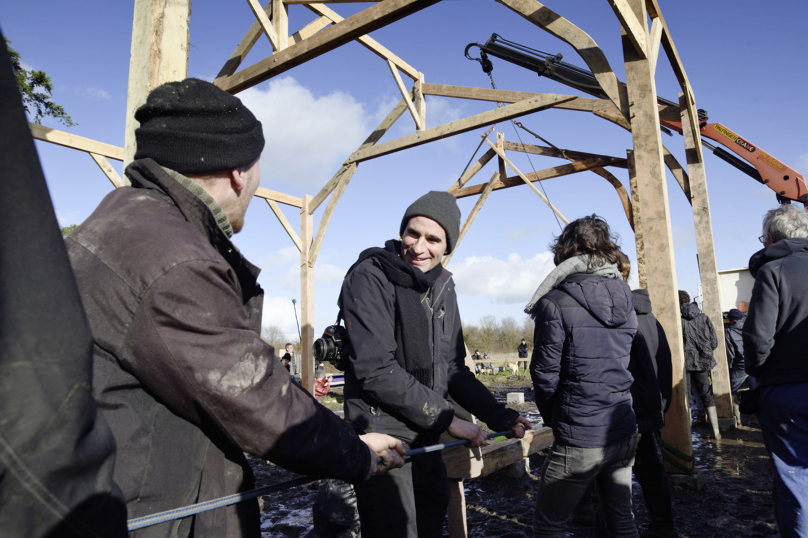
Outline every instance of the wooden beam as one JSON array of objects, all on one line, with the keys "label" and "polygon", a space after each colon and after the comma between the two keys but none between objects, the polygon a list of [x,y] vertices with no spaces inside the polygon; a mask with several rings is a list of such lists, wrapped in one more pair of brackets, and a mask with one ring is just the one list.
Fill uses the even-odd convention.
[{"label": "wooden beam", "polygon": [[508,151],[517,151],[525,153],[562,158],[572,161],[580,161],[592,159],[601,159],[605,162],[609,162],[608,166],[627,168],[627,163],[625,159],[569,150],[563,150],[563,152],[554,148],[521,143],[517,143],[504,141],[504,149]]},{"label": "wooden beam", "polygon": [[536,187],[508,158],[505,154],[504,150],[499,148],[493,144],[487,139],[484,140],[492,147],[503,161],[514,170],[524,183],[528,185],[565,224],[569,224],[569,222],[541,192]]},{"label": "wooden beam", "polygon": [[314,305],[313,266],[310,261],[313,227],[313,217],[309,211],[310,195],[305,195],[300,212],[300,231],[301,247],[300,267],[301,289],[301,362],[302,368],[300,380],[303,388],[313,395],[314,391],[314,359],[312,350],[314,341]]},{"label": "wooden beam", "polygon": [[572,46],[584,60],[603,90],[626,118],[629,107],[626,90],[614,74],[605,55],[594,40],[585,32],[536,0],[497,0],[529,21]]},{"label": "wooden beam", "polygon": [[120,147],[100,142],[87,138],[32,123],[28,123],[33,138],[42,141],[78,150],[96,154],[119,161],[124,161],[124,149]]},{"label": "wooden beam", "polygon": [[[262,26],[257,19],[256,19],[228,59],[214,80],[214,83],[223,78],[232,75],[243,61],[258,39],[263,32]],[[269,0],[265,6],[264,11],[267,17],[271,16],[273,0]]]},{"label": "wooden beam", "polygon": [[648,58],[652,76],[654,76],[658,59],[659,48],[662,34],[662,24],[658,18],[654,18],[652,21],[652,26],[648,38]]},{"label": "wooden beam", "polygon": [[689,178],[687,173],[667,148],[663,144],[663,159],[665,164],[671,172],[684,193],[689,203],[692,205],[692,199]]},{"label": "wooden beam", "polygon": [[467,169],[465,173],[455,182],[452,185],[448,190],[448,192],[453,193],[458,189],[462,188],[476,173],[496,155],[496,151],[489,149],[472,165]]},{"label": "wooden beam", "polygon": [[686,96],[690,96],[690,98],[685,97],[685,104],[687,113],[684,118],[680,118],[683,122],[686,119],[694,135],[696,143],[694,150],[697,154],[698,161],[703,163],[703,149],[701,141],[701,136],[698,115],[695,105],[695,100],[692,92],[686,82],[683,91]]},{"label": "wooden beam", "polygon": [[345,172],[350,168],[350,165],[342,165],[340,168],[312,200],[309,205],[309,211],[313,214],[322,203],[333,191],[336,188]]},{"label": "wooden beam", "polygon": [[[656,89],[648,59],[639,56],[628,38],[624,36],[623,46],[628,94],[631,104],[630,115],[634,152],[635,173],[642,224],[644,256],[646,268],[648,290],[655,315],[665,331],[671,349],[673,376],[672,402],[661,434],[664,440],[686,455],[692,455],[691,417],[684,377],[684,356],[677,281],[667,189],[664,168]],[[627,0],[644,29],[648,25],[644,6],[644,0]],[[681,460],[681,465],[692,469],[692,462]],[[668,464],[668,472],[682,472]]]},{"label": "wooden beam", "polygon": [[139,123],[135,118],[135,112],[146,100],[149,93],[155,88],[167,82],[180,81],[187,78],[191,0],[135,0],[134,7],[126,108],[124,168],[132,161],[136,152],[135,130],[139,127]]},{"label": "wooden beam", "polygon": [[477,200],[472,210],[469,214],[461,229],[453,250],[450,254],[446,255],[442,261],[444,267],[448,266],[449,262],[464,238],[474,220],[480,211],[485,202],[492,191],[494,184],[498,182],[500,177],[499,172],[495,172],[492,177],[486,185],[480,196]]},{"label": "wooden beam", "polygon": [[[418,79],[418,71],[372,38],[366,35],[357,38],[358,42],[369,50],[383,59],[392,61],[405,75],[414,80]],[[308,9],[329,19],[335,23],[341,22],[345,19],[322,3],[313,3],[306,6]]]},{"label": "wooden beam", "polygon": [[608,0],[613,9],[617,17],[639,56],[643,58],[649,58],[648,50],[647,46],[648,36],[632,11],[626,0]]},{"label": "wooden beam", "polygon": [[303,204],[303,199],[289,195],[268,189],[259,186],[256,191],[255,196],[287,205],[300,208]]},{"label": "wooden beam", "polygon": [[[261,7],[257,0],[247,0],[247,1],[263,32],[267,37],[274,51],[278,51],[280,47],[279,42],[279,38],[275,29],[266,12]],[[272,4],[273,14],[274,16],[274,10],[278,0],[271,0]]]},{"label": "wooden beam", "polygon": [[[587,161],[579,161],[542,170],[524,175],[531,182],[541,181],[573,174],[602,167],[603,163],[594,159]],[[484,184],[479,184],[448,191],[459,199],[480,194],[484,188]],[[501,178],[492,189],[497,190],[519,186],[524,183],[521,177],[517,176]]]},{"label": "wooden beam", "polygon": [[718,418],[733,418],[729,368],[727,359],[722,310],[720,300],[721,292],[716,260],[705,167],[695,147],[701,145],[687,119],[688,111],[687,100],[684,94],[680,93],[679,97],[683,135],[692,195],[692,205],[698,255],[698,264],[704,298],[703,303],[703,311],[713,323],[718,340],[718,347],[713,351],[717,365],[712,371],[712,386]]},{"label": "wooden beam", "polygon": [[[345,3],[376,3],[382,0],[324,0],[328,3],[342,4]],[[323,0],[284,0],[284,3],[291,5],[294,4],[303,5],[307,5],[318,4],[323,2]]]},{"label": "wooden beam", "polygon": [[520,461],[551,446],[553,441],[552,429],[543,425],[537,425],[533,429],[526,431],[523,439],[510,439],[484,446],[477,453],[482,460],[482,466],[478,465],[469,466],[468,459],[476,456],[473,450],[453,452],[450,458],[444,458],[448,475],[457,478],[473,478],[490,474],[496,471]]},{"label": "wooden beam", "polygon": [[655,20],[658,20],[662,27],[661,43],[671,64],[671,66],[683,92],[688,96],[691,103],[695,101],[688,78],[681,60],[679,56],[657,0],[645,0],[647,9]]},{"label": "wooden beam", "polygon": [[402,116],[407,109],[406,101],[403,98],[391,111],[388,115],[362,144],[358,149],[359,152],[375,145],[401,116]]},{"label": "wooden beam", "polygon": [[302,243],[296,232],[275,201],[270,199],[265,199],[271,209],[289,236],[297,247],[299,251],[302,251]]},{"label": "wooden beam", "polygon": [[418,72],[418,78],[415,82],[413,90],[413,98],[416,110],[418,111],[420,119],[420,123],[425,130],[426,126],[426,101],[423,92],[423,85],[425,81],[424,73]]},{"label": "wooden beam", "polygon": [[[273,0],[273,12],[272,23],[274,31],[275,31],[278,44],[277,50],[283,50],[289,46],[289,30],[288,25],[289,21],[288,14],[288,7],[284,4],[283,0]],[[257,3],[257,0],[249,0],[253,1]],[[259,5],[259,11],[262,11]]]},{"label": "wooden beam", "polygon": [[400,93],[405,102],[416,125],[416,129],[420,131],[424,130],[419,111],[416,110],[409,91],[405,88],[396,66],[391,60],[387,59],[386,61]]},{"label": "wooden beam", "polygon": [[324,28],[329,26],[333,23],[328,18],[324,17],[319,17],[289,37],[287,47],[293,45],[302,41],[315,34]]},{"label": "wooden beam", "polygon": [[130,183],[123,180],[109,162],[106,157],[95,153],[89,153],[89,154],[109,180],[110,180],[114,187],[117,188],[128,185]]},{"label": "wooden beam", "polygon": [[597,167],[590,169],[590,171],[606,179],[615,189],[619,197],[628,221],[633,231],[634,229],[634,209],[630,199],[626,190],[622,183],[612,174],[604,168]]},{"label": "wooden beam", "polygon": [[364,161],[392,153],[465,132],[551,107],[555,103],[565,100],[574,100],[575,96],[562,96],[551,94],[545,94],[540,97],[521,101],[498,109],[492,110],[404,137],[381,144],[371,148],[358,150],[347,159],[346,163]]},{"label": "wooden beam", "polygon": [[636,166],[634,160],[634,150],[627,150],[627,156],[633,213],[636,255],[637,261],[636,268],[638,277],[639,287],[647,290],[647,274],[645,260],[645,252],[643,244],[643,230],[641,214],[641,204],[639,199],[638,184],[636,173]]},{"label": "wooden beam", "polygon": [[387,25],[438,2],[440,0],[384,0],[330,27],[326,28],[302,42],[298,43],[232,75],[216,81],[217,86],[230,93],[237,93],[242,90],[253,86],[343,45],[348,42]]},{"label": "wooden beam", "polygon": [[309,257],[309,262],[312,267],[314,266],[327,229],[336,207],[348,184],[357,169],[357,164],[353,163],[346,168],[345,172],[341,176],[330,198],[319,224],[317,232],[314,238]]}]

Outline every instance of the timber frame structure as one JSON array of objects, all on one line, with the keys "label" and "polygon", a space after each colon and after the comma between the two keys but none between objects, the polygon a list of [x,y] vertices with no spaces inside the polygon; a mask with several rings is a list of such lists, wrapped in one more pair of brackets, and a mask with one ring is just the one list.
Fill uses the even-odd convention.
[{"label": "timber frame structure", "polygon": [[[435,0],[378,0],[347,19],[322,3],[309,0],[269,0],[263,8],[256,0],[246,0],[256,18],[213,82],[233,95],[356,39],[386,62],[402,98],[389,114],[314,196],[306,195],[301,198],[259,187],[256,196],[264,199],[300,252],[302,354],[303,358],[302,386],[313,392],[313,270],[331,218],[357,167],[364,161],[550,108],[590,112],[631,132],[634,146],[625,157],[613,157],[506,141],[500,132],[493,143],[484,135],[489,148],[447,191],[459,198],[478,195],[477,201],[462,227],[457,248],[490,194],[496,190],[527,184],[564,222],[568,222],[533,183],[590,169],[613,185],[635,234],[640,285],[649,290],[655,313],[667,334],[673,358],[673,399],[661,436],[675,450],[668,453],[668,469],[672,472],[693,472],[690,408],[685,370],[670,216],[664,166],[669,168],[693,207],[705,311],[718,332],[717,366],[712,375],[719,416],[730,421],[732,413],[709,204],[694,93],[657,0],[608,0],[621,26],[626,85],[620,84],[603,52],[588,34],[537,0],[495,0],[508,9],[577,49],[609,99],[465,87],[425,83],[426,76],[366,34],[439,2]],[[88,152],[116,188],[129,183],[118,175],[107,159],[130,162],[135,154],[134,113],[155,86],[187,77],[191,0],[135,0],[130,66],[125,144],[123,148],[31,124],[32,135],[37,139]],[[426,95],[496,102],[505,106],[428,129],[426,125]],[[657,105],[655,71],[661,44],[681,87],[679,107]],[[661,143],[659,118],[682,120],[687,162],[687,172]],[[529,174],[521,173],[505,153],[515,151],[566,159],[571,162]],[[319,16],[303,28],[289,34],[288,6],[299,4]],[[407,112],[415,123],[415,133],[380,144],[387,130]],[[263,34],[269,41],[274,53],[250,66],[239,69],[248,53]],[[495,156],[499,166],[487,182],[474,185],[466,184]],[[606,168],[628,168],[631,194]],[[301,212],[297,231],[277,204],[295,207]],[[318,228],[314,229],[313,214],[326,202]],[[402,80],[401,73],[413,81],[410,89]],[[330,0],[336,4],[369,0]],[[507,176],[508,166],[516,175]]]}]

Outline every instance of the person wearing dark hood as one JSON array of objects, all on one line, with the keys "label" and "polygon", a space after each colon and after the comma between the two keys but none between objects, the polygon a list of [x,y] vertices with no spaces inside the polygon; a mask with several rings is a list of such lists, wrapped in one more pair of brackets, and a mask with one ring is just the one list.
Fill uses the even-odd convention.
[{"label": "person wearing dark hood", "polygon": [[[130,519],[253,489],[253,477],[245,451],[299,473],[357,483],[392,466],[403,465],[401,443],[389,436],[361,436],[292,381],[271,346],[260,338],[263,291],[257,283],[258,269],[243,257],[230,238],[243,227],[245,213],[260,181],[259,158],[265,144],[261,124],[239,100],[206,81],[191,78],[158,86],[135,113],[137,153],[125,172],[132,184],[109,193],[94,212],[65,240],[93,337],[93,393],[118,445],[113,477],[122,489]],[[252,500],[134,531],[132,537],[258,538],[261,534],[258,501]],[[380,455],[386,465],[376,465]]]},{"label": "person wearing dark hood", "polygon": [[744,348],[742,334],[743,327],[745,322],[743,313],[737,309],[731,309],[728,314],[728,320],[730,321],[725,330],[725,338],[728,360],[730,371],[730,376],[733,412],[737,425],[741,426],[741,419],[738,396],[738,392],[744,381],[750,389],[756,388],[756,382],[754,377],[748,375],[745,371],[745,363]]},{"label": "person wearing dark hood", "polygon": [[617,538],[638,536],[631,509],[631,474],[638,437],[631,395],[632,377],[628,370],[631,347],[638,326],[631,291],[621,276],[628,268],[628,259],[619,249],[606,221],[595,215],[569,223],[551,246],[556,267],[541,284],[525,310],[535,321],[534,347],[530,368],[537,406],[546,424],[553,428],[554,442],[542,469],[533,523],[534,537],[562,537],[576,506],[592,482],[596,483],[609,536]]},{"label": "person wearing dark hood", "polygon": [[747,318],[742,330],[746,372],[757,380],[759,395],[756,415],[760,423],[766,448],[775,467],[775,511],[781,536],[788,538],[808,538],[808,361],[806,357],[806,338],[808,334],[808,214],[799,206],[783,205],[768,212],[763,221],[763,235],[759,238],[765,248],[752,256],[749,263],[750,271],[755,280]]},{"label": "person wearing dark hood", "polygon": [[523,362],[526,370],[528,366],[528,361],[526,360],[528,357],[529,347],[525,339],[523,338],[520,343],[517,349],[519,359],[526,359],[523,361],[518,361],[518,366],[521,367]]},{"label": "person wearing dark hood", "polygon": [[657,442],[660,431],[665,424],[665,414],[670,407],[672,391],[672,372],[671,351],[663,328],[653,314],[649,293],[644,289],[633,290],[633,303],[638,322],[637,334],[632,344],[629,370],[632,375],[631,395],[640,438],[638,443],[633,471],[640,486],[650,519],[649,531],[645,536],[652,538],[675,537],[679,536],[674,527],[670,484]]},{"label": "person wearing dark hood", "polygon": [[[364,250],[346,275],[338,302],[351,344],[345,376],[344,409],[346,422],[359,432],[383,432],[402,440],[408,449],[435,444],[441,433],[448,432],[452,437],[468,440],[471,448],[480,447],[487,437],[478,426],[457,417],[448,396],[496,431],[513,429],[516,437],[523,437],[525,428],[531,428],[527,419],[497,401],[465,364],[466,355],[454,283],[440,260],[454,248],[459,234],[460,212],[454,196],[446,192],[431,191],[411,204],[404,213],[399,232],[401,240],[388,240],[384,247]],[[402,468],[357,485],[356,491],[363,538],[387,537],[428,538],[442,536],[450,496],[446,468],[438,451],[416,456]]]},{"label": "person wearing dark hood", "polygon": [[706,415],[710,425],[715,439],[721,439],[716,408],[712,395],[711,378],[711,371],[717,364],[712,352],[718,347],[718,340],[713,324],[707,315],[701,312],[696,302],[690,302],[690,295],[685,291],[679,289],[679,298],[683,332],[685,367],[691,385],[702,404],[702,412],[699,416]]}]

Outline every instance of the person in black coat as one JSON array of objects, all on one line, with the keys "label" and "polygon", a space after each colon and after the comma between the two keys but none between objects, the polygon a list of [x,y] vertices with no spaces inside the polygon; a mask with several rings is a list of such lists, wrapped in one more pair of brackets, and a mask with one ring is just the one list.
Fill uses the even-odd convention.
[{"label": "person in black coat", "polygon": [[641,487],[644,500],[650,516],[649,537],[677,537],[673,522],[670,484],[657,442],[660,429],[665,425],[665,414],[670,406],[672,390],[672,371],[671,352],[664,330],[653,314],[648,291],[643,289],[632,291],[634,308],[638,322],[638,331],[632,344],[629,368],[633,378],[631,393],[640,437],[637,448],[633,472]]},{"label": "person in black coat", "polygon": [[636,426],[630,391],[632,379],[628,369],[631,346],[638,326],[631,291],[623,280],[622,271],[628,269],[628,260],[615,243],[607,223],[597,215],[570,222],[552,246],[556,267],[544,280],[525,309],[535,321],[534,347],[530,368],[537,406],[546,425],[553,427],[554,443],[542,469],[533,525],[534,536],[552,538],[562,536],[577,504],[593,481],[597,484],[609,535],[617,538],[638,536],[631,508],[631,473],[637,441]]},{"label": "person in black coat", "polygon": [[518,365],[521,369],[523,363],[526,370],[527,368],[527,361],[529,349],[525,339],[523,338],[520,344],[517,349],[519,359],[526,359],[523,361],[519,360]]},{"label": "person in black coat", "polygon": [[737,309],[731,309],[728,314],[729,325],[725,328],[725,338],[730,374],[731,389],[733,410],[737,425],[741,426],[741,419],[738,395],[738,391],[745,381],[750,390],[756,388],[756,381],[754,377],[748,375],[745,371],[745,361],[743,339],[742,335],[743,327],[745,322],[743,313]]}]

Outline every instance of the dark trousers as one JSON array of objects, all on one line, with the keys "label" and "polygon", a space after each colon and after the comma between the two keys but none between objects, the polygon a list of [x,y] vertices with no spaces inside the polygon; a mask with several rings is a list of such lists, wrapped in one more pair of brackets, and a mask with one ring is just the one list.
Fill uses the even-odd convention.
[{"label": "dark trousers", "polygon": [[701,400],[703,406],[702,413],[706,413],[706,408],[715,406],[715,405],[712,395],[712,389],[710,379],[710,372],[706,370],[704,371],[692,371],[688,372],[691,385],[693,390]]},{"label": "dark trousers", "polygon": [[401,468],[392,470],[383,475],[374,477],[355,486],[362,533],[362,538],[441,538],[450,498],[446,469],[439,451],[415,456]]},{"label": "dark trousers", "polygon": [[651,520],[651,526],[655,529],[673,529],[671,490],[668,476],[665,470],[663,461],[656,439],[657,432],[642,432],[637,447],[633,469],[634,476],[641,487],[643,498]]}]

